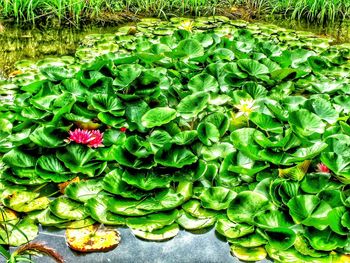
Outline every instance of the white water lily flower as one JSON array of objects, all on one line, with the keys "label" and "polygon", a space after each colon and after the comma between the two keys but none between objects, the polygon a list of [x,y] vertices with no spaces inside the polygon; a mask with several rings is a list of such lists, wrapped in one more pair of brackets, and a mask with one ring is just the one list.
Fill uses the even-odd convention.
[{"label": "white water lily flower", "polygon": [[234,105],[234,107],[238,109],[240,111],[234,116],[237,118],[241,117],[239,116],[244,116],[249,117],[250,114],[256,109],[257,109],[257,106],[254,106],[255,100],[251,99],[241,99],[239,104],[238,105]]}]

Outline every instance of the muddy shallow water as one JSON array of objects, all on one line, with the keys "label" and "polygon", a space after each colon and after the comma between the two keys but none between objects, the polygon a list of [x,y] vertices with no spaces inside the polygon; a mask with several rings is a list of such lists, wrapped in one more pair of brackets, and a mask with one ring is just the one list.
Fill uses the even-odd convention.
[{"label": "muddy shallow water", "polygon": [[[3,31],[0,31],[0,78],[8,75],[15,70],[14,63],[19,60],[35,60],[47,57],[51,57],[67,55],[74,55],[76,49],[84,37],[90,34],[103,33],[114,33],[118,27],[85,27],[81,29],[74,28],[54,29],[49,29],[41,30],[37,28],[29,29],[22,29],[18,27],[11,27],[6,26]],[[350,42],[350,21],[347,21],[327,26],[323,26],[302,22],[294,21],[290,21],[277,16],[263,18],[260,22],[278,25],[287,28],[297,30],[309,31],[321,36],[326,36],[333,37],[336,43]]]}]

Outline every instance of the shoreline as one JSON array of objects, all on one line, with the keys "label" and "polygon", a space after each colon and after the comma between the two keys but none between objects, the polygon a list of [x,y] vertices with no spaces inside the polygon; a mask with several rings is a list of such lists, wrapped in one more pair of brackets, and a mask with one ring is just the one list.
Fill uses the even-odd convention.
[{"label": "shoreline", "polygon": [[[2,31],[2,27],[8,25],[15,25],[27,28],[32,27],[50,28],[73,27],[79,28],[85,25],[112,26],[123,24],[132,21],[137,21],[141,18],[149,17],[153,17],[167,20],[173,17],[189,17],[193,18],[207,16],[224,16],[234,19],[254,20],[266,16],[283,16],[283,19],[290,19],[300,21],[305,21],[323,26],[350,19],[350,6],[344,5],[345,0],[341,0],[329,9],[325,6],[319,5],[317,7],[311,6],[309,2],[305,2],[300,10],[301,0],[294,0],[287,3],[281,1],[235,0],[218,0],[214,1],[204,0],[199,3],[195,2],[180,0],[167,1],[161,0],[154,3],[145,3],[134,0],[130,0],[126,3],[118,0],[98,0],[93,3],[89,0],[87,0],[83,3],[62,1],[59,8],[53,5],[41,6],[27,6],[23,3],[16,9],[2,0],[0,0],[0,32]],[[34,0],[38,3],[43,0]]]}]

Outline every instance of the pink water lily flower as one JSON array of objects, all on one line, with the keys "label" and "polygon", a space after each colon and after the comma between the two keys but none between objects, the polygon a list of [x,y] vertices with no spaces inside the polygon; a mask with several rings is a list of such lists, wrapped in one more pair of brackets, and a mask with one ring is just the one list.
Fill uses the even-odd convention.
[{"label": "pink water lily flower", "polygon": [[98,130],[83,130],[78,128],[73,131],[69,131],[69,137],[66,142],[70,142],[73,141],[80,144],[84,144],[87,145],[92,148],[103,147],[103,133],[102,133]]},{"label": "pink water lily flower", "polygon": [[103,133],[102,133],[98,130],[91,130],[92,138],[92,139],[89,143],[88,145],[91,147],[95,148],[99,147],[103,147],[104,146],[103,143]]},{"label": "pink water lily flower", "polygon": [[315,166],[317,167],[317,172],[326,173],[330,173],[330,171],[328,167],[324,164],[323,163],[319,163]]}]

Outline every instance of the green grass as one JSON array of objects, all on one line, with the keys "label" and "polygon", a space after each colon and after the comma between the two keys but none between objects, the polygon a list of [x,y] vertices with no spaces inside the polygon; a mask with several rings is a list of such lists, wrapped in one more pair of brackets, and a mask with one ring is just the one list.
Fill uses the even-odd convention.
[{"label": "green grass", "polygon": [[322,23],[331,22],[346,18],[350,18],[350,0],[0,0],[0,19],[13,19],[17,22],[27,22],[35,23],[43,18],[57,18],[60,24],[63,21],[78,24],[83,20],[94,21],[95,18],[103,17],[104,13],[114,14],[127,11],[133,14],[145,16],[156,16],[164,18],[175,15],[180,16],[190,15],[199,16],[217,14],[219,9],[229,11],[229,8],[234,5],[243,7],[244,10],[249,13],[260,14],[283,13],[292,18],[299,20],[306,19],[309,21]]},{"label": "green grass", "polygon": [[113,13],[127,11],[140,15],[156,16],[165,17],[172,15],[192,15],[197,16],[204,15],[215,14],[217,7],[225,5],[226,6],[233,4],[234,0],[146,0],[0,0],[0,17],[7,19],[11,18],[19,22],[34,22],[43,17],[54,17],[61,21],[70,21],[78,24],[82,19],[92,19],[97,17],[102,13],[106,12]]},{"label": "green grass", "polygon": [[236,3],[246,7],[250,10],[254,10],[257,14],[267,14],[274,13],[285,14],[289,18],[296,20],[305,20],[311,22],[316,22],[322,24],[350,18],[350,0],[237,0]]},{"label": "green grass", "polygon": [[[93,0],[0,0],[0,14],[4,19],[13,18],[18,22],[31,22],[35,23],[35,21],[43,17],[53,17],[58,18],[60,22],[63,20],[79,23],[81,18],[89,16],[98,16],[99,12],[110,9],[109,4],[115,1]],[[118,11],[117,9],[109,11]]]},{"label": "green grass", "polygon": [[279,13],[283,12],[287,14],[291,14],[291,18],[299,20],[305,19],[309,21],[321,23],[331,22],[335,22],[337,20],[347,19],[350,18],[350,0],[279,0],[275,2],[275,12]]}]

